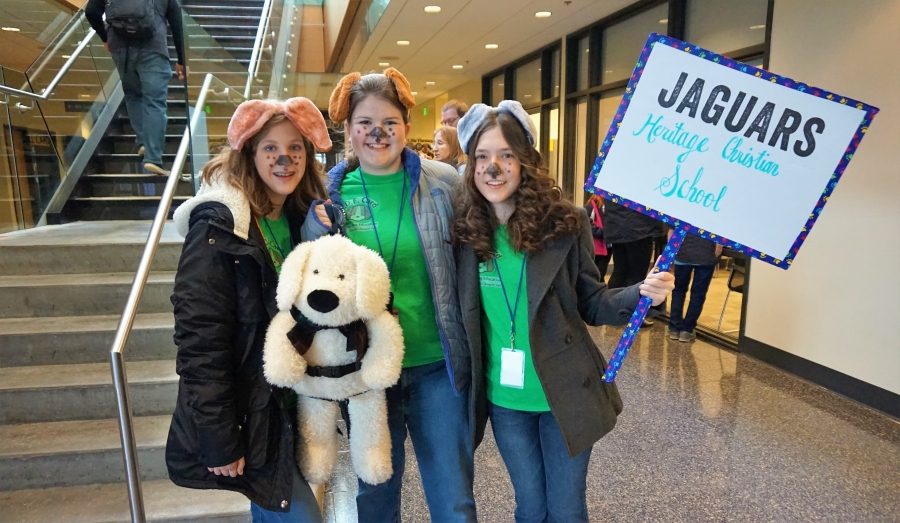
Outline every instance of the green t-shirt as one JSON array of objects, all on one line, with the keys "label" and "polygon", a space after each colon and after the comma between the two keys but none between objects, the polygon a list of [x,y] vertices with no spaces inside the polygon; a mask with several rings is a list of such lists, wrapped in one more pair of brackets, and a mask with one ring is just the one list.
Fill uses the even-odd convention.
[{"label": "green t-shirt", "polygon": [[280,273],[281,267],[285,259],[292,249],[292,241],[288,221],[286,216],[283,212],[280,217],[274,220],[264,217],[258,219],[260,228],[268,251],[275,267],[276,273]]},{"label": "green t-shirt", "polygon": [[[525,265],[525,254],[516,251],[510,242],[506,225],[497,228],[494,241],[498,255],[495,259],[480,263],[479,274],[482,305],[482,321],[487,359],[487,397],[493,404],[506,408],[523,411],[542,412],[550,410],[542,385],[536,373],[531,353],[528,318],[527,279],[527,269]],[[511,331],[510,308],[514,309],[515,327],[515,353],[502,354],[511,348]],[[505,370],[505,377],[501,379],[501,370]]]},{"label": "green t-shirt", "polygon": [[391,273],[391,287],[394,297],[394,307],[399,313],[399,319],[405,341],[404,367],[420,366],[442,360],[443,352],[437,326],[430,279],[411,205],[410,190],[407,174],[403,171],[387,175],[364,175],[365,191],[362,181],[360,168],[345,175],[341,189],[347,221],[347,234],[352,241],[380,253]]}]

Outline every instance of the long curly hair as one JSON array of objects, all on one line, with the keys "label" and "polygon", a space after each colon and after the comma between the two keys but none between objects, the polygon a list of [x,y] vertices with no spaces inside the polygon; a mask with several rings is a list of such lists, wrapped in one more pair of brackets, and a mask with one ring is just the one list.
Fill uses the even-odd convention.
[{"label": "long curly hair", "polygon": [[472,247],[480,261],[486,261],[495,257],[494,237],[499,223],[491,204],[482,196],[475,184],[475,150],[483,134],[494,127],[498,128],[521,164],[521,182],[515,194],[515,209],[507,223],[511,243],[517,251],[531,254],[537,251],[549,241],[564,234],[577,234],[579,229],[577,208],[570,202],[564,199],[561,192],[543,166],[540,153],[529,144],[521,124],[511,115],[495,111],[486,117],[469,142],[467,153],[470,160],[465,167],[464,179],[454,201],[455,220],[452,227],[453,241],[457,244],[467,244]]},{"label": "long curly hair", "polygon": [[[267,192],[265,184],[256,171],[254,157],[259,143],[272,127],[281,122],[287,120],[283,114],[276,114],[253,136],[249,139],[240,151],[236,151],[227,145],[211,160],[207,163],[203,170],[203,180],[207,185],[217,180],[222,180],[239,190],[248,198],[252,214],[256,217],[269,215],[274,209]],[[305,169],[304,174],[296,190],[286,198],[283,208],[302,217],[306,215],[313,200],[327,198],[324,186],[324,170],[321,164],[317,161],[313,144],[304,136],[303,141],[305,152]]]}]

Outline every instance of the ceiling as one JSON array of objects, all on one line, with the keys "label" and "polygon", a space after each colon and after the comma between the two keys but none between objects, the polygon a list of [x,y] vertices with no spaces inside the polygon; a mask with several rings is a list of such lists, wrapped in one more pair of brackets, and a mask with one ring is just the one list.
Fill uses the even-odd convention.
[{"label": "ceiling", "polygon": [[[380,71],[379,62],[388,62],[408,77],[420,103],[436,97],[462,84],[480,79],[483,75],[537,50],[567,34],[578,30],[632,3],[635,0],[392,0],[360,53],[345,70]],[[441,6],[441,13],[427,14],[423,8],[430,5]],[[550,18],[535,18],[537,11],[551,11]],[[500,48],[493,50],[484,49],[487,43],[498,44]],[[398,46],[397,40],[409,40],[410,46]],[[452,65],[464,65],[462,70],[453,70]],[[435,82],[432,87],[425,82]]]}]

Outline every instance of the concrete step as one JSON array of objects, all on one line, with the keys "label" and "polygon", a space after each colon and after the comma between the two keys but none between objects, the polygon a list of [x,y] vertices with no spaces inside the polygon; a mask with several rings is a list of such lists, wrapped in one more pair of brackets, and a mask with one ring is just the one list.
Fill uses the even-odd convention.
[{"label": "concrete step", "polygon": [[[93,274],[57,274],[0,276],[0,318],[38,317],[121,314],[134,278],[134,273],[97,273]],[[170,297],[172,292],[175,273],[171,271],[151,272],[144,290],[139,308],[140,312],[160,312],[171,311]],[[48,329],[52,329],[52,320],[48,319]]]},{"label": "concrete step", "polygon": [[[0,424],[6,424],[113,418],[118,415],[112,381],[110,363],[97,363],[0,368]],[[130,361],[126,365],[131,404],[135,416],[142,416],[170,414],[174,408],[177,390],[177,377],[174,360]]]},{"label": "concrete step", "polygon": [[[82,222],[46,226],[0,234],[0,247],[4,255],[0,258],[0,275],[36,274],[85,273],[100,269],[105,272],[127,272],[135,270],[151,227],[151,221],[109,221],[104,223]],[[176,270],[182,239],[171,222],[167,222],[164,226],[154,268],[161,270]]]},{"label": "concrete step", "polygon": [[[75,192],[79,196],[113,197],[128,196],[155,196],[162,193],[168,180],[167,177],[151,174],[87,174],[82,176],[80,185],[81,193]],[[189,197],[193,194],[191,183],[183,182],[176,186],[175,195]]]},{"label": "concrete step", "polygon": [[[117,418],[97,420],[82,420],[0,425],[0,441],[4,442],[0,452],[0,491],[120,482],[126,479]],[[143,480],[167,479],[164,452],[171,415],[134,417],[134,430],[141,476]]]},{"label": "concrete step", "polygon": [[[154,218],[158,208],[160,200],[160,196],[129,196],[127,197],[72,197],[67,203],[62,213],[66,220],[81,220],[85,221],[96,220],[104,221],[111,220],[150,220]],[[168,219],[171,219],[175,208],[189,198],[186,196],[175,196],[169,212]]]},{"label": "concrete step", "polygon": [[[131,521],[126,486],[123,482],[77,486],[0,492],[0,522],[31,523],[61,522],[72,523],[125,523]],[[196,490],[177,487],[168,480],[142,482],[147,520],[151,522],[169,522],[246,523],[249,519],[249,501],[240,494],[218,490]]]},{"label": "concrete step", "polygon": [[[14,318],[0,319],[0,367],[20,367],[25,366],[107,362],[120,315],[56,317],[50,320],[46,318]],[[137,314],[126,347],[127,361],[159,360],[174,357],[176,352],[172,337],[175,328],[172,311],[159,313]]]}]

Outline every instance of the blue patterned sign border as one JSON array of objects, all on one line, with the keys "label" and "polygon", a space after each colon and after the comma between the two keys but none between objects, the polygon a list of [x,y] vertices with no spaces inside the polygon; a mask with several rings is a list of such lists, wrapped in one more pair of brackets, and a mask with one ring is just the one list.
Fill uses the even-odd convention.
[{"label": "blue patterned sign border", "polygon": [[[598,194],[609,200],[652,217],[674,228],[686,227],[690,233],[703,237],[781,268],[788,269],[832,193],[879,109],[873,106],[757,68],[668,36],[652,33],[647,40],[626,88],[625,92],[585,184],[585,191]],[[658,211],[601,189],[594,187],[594,183],[617,133],[631,100],[653,47],[658,44],[668,46],[731,69],[814,96],[845,105],[849,105],[864,111],[865,115],[842,156],[823,192],[787,254],[782,259],[717,235],[707,230],[698,228]]]}]

